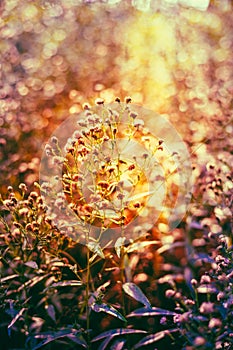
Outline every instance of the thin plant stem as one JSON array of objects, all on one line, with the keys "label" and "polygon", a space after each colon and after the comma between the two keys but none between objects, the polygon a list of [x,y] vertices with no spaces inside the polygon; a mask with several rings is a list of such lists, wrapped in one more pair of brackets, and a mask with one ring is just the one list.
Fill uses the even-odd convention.
[{"label": "thin plant stem", "polygon": [[[120,274],[122,286],[122,312],[124,317],[126,317],[126,312],[125,297],[125,293],[123,287],[123,285],[125,281],[125,264],[124,260],[125,256],[124,251],[124,246],[121,246],[120,263]],[[121,236],[123,239],[124,235],[124,229],[122,225],[121,230]],[[127,325],[126,321],[124,324],[125,328]]]},{"label": "thin plant stem", "polygon": [[90,273],[90,261],[89,263],[90,257],[90,252],[88,248],[87,255],[87,269],[86,286],[86,321],[87,339],[88,349],[90,349],[90,331],[89,333],[90,325],[90,315],[88,302],[89,298],[89,293]]}]

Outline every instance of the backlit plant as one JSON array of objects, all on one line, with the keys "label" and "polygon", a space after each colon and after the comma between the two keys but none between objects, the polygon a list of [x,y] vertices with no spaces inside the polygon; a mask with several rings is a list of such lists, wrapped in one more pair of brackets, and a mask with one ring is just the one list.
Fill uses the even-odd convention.
[{"label": "backlit plant", "polygon": [[[114,104],[105,106],[104,100],[98,99],[94,108],[85,103],[83,113],[70,119],[55,132],[45,150],[45,154],[42,159],[41,176],[41,189],[47,205],[59,229],[69,231],[70,236],[76,241],[85,244],[100,245],[101,241],[113,246],[117,238],[133,239],[138,238],[137,232],[146,232],[153,227],[160,216],[168,233],[171,226],[177,225],[185,211],[191,188],[189,163],[188,154],[181,140],[166,120],[139,107],[130,105],[131,99],[126,97],[126,103],[121,103],[119,99]],[[144,125],[145,117],[148,124]],[[154,135],[155,129],[158,136]],[[153,118],[159,119],[153,122]],[[164,136],[165,142],[160,136]]]}]

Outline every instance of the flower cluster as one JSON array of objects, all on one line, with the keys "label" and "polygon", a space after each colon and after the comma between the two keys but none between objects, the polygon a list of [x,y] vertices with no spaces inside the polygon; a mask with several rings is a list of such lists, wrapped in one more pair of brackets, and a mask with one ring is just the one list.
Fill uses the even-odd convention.
[{"label": "flower cluster", "polygon": [[[67,121],[65,125],[56,131],[45,148],[45,156],[42,160],[41,183],[41,189],[50,212],[54,217],[59,228],[73,226],[72,238],[86,244],[92,236],[98,245],[102,237],[109,229],[119,229],[120,234],[133,239],[134,226],[153,226],[162,211],[164,226],[169,226],[168,222],[171,218],[171,213],[178,201],[179,205],[184,205],[182,197],[178,200],[179,189],[187,191],[189,178],[188,173],[180,176],[180,163],[178,151],[172,153],[163,140],[146,127],[144,120],[149,112],[139,107],[131,105],[131,98],[126,96],[124,104],[118,97],[113,104],[106,105],[103,99],[97,99],[94,107],[86,103],[83,106],[84,111],[77,116],[76,125],[64,143],[59,142],[64,138],[64,129],[70,131],[74,123],[74,117]],[[84,234],[75,238],[75,230]],[[174,216],[174,220],[178,220],[179,208]],[[158,134],[164,133],[162,128]],[[93,227],[91,233],[89,224]]]}]

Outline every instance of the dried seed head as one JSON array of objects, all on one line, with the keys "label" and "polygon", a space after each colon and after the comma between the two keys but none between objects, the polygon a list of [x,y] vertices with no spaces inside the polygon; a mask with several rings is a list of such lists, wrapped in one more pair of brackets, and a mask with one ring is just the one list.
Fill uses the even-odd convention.
[{"label": "dried seed head", "polygon": [[133,164],[131,164],[128,168],[129,172],[130,171],[135,169],[135,165]]},{"label": "dried seed head", "polygon": [[13,193],[13,187],[12,186],[8,186],[7,189],[7,190],[9,193]]},{"label": "dried seed head", "polygon": [[27,231],[33,231],[33,226],[30,222],[29,224],[27,224],[25,228],[26,228]]},{"label": "dried seed head", "polygon": [[45,147],[45,152],[48,157],[51,156],[52,156],[53,152],[51,146],[48,144],[46,144]]},{"label": "dried seed head", "polygon": [[182,297],[180,292],[176,292],[174,298],[175,296],[175,299],[179,300],[179,299],[183,298]]},{"label": "dried seed head", "polygon": [[16,229],[12,230],[12,237],[16,238],[17,240],[21,235],[20,231],[17,227]]},{"label": "dried seed head", "polygon": [[123,193],[118,193],[117,196],[118,199],[121,200],[125,198],[123,197],[125,197]]},{"label": "dried seed head", "polygon": [[108,164],[109,162],[110,164],[111,158],[110,156],[106,156],[105,159],[105,160]]},{"label": "dried seed head", "polygon": [[141,203],[137,202],[136,204],[135,202],[133,206],[136,208],[140,208],[141,207]]},{"label": "dried seed head", "polygon": [[95,194],[91,194],[90,199],[91,197],[91,202],[93,203],[100,202],[102,198],[101,195],[94,193]]},{"label": "dried seed head", "polygon": [[25,207],[26,208],[21,208],[19,211],[19,215],[22,216],[26,216],[28,214],[29,210],[29,209]]},{"label": "dried seed head", "polygon": [[77,124],[82,127],[86,127],[87,125],[86,121],[83,119],[82,119],[78,121]]},{"label": "dried seed head", "polygon": [[83,206],[83,209],[89,213],[91,213],[93,210],[92,206],[91,206],[87,204]]},{"label": "dried seed head", "polygon": [[125,101],[127,104],[132,102],[132,98],[130,96],[126,96],[128,97],[125,97]]},{"label": "dried seed head", "polygon": [[147,159],[149,157],[148,153],[145,153],[141,156],[145,159]]},{"label": "dried seed head", "polygon": [[191,282],[191,283],[193,286],[197,286],[198,283],[196,279],[192,279]]},{"label": "dried seed head", "polygon": [[134,122],[134,127],[137,127],[144,126],[144,121],[141,119],[136,119]]},{"label": "dried seed head", "polygon": [[50,217],[46,217],[45,219],[45,223],[46,221],[50,226],[52,223],[52,218]]},{"label": "dried seed head", "polygon": [[102,202],[100,206],[101,209],[105,209],[109,208],[109,204],[106,202]]},{"label": "dried seed head", "polygon": [[73,181],[82,181],[83,179],[83,175],[81,174],[76,173],[78,174],[74,174],[72,178]]},{"label": "dried seed head", "polygon": [[95,100],[95,104],[98,105],[104,105],[104,100],[102,98],[98,98]]},{"label": "dried seed head", "polygon": [[58,140],[57,137],[53,136],[51,139],[51,141],[52,143],[57,145],[58,144]]},{"label": "dried seed head", "polygon": [[63,165],[64,161],[64,158],[60,156],[54,156],[53,159],[53,164],[59,165]]},{"label": "dried seed head", "polygon": [[39,224],[37,221],[33,221],[32,224],[34,229],[37,228],[39,228],[40,225]]},{"label": "dried seed head", "polygon": [[189,306],[190,304],[190,306],[195,305],[195,301],[191,299],[187,299],[184,301],[185,305]]},{"label": "dried seed head", "polygon": [[93,112],[89,110],[86,110],[84,113],[86,117],[92,116],[93,114]]},{"label": "dried seed head", "polygon": [[130,117],[134,119],[139,115],[135,112],[131,111],[130,113]]},{"label": "dried seed head", "polygon": [[160,324],[162,325],[166,325],[167,323],[167,318],[163,316],[160,320]]},{"label": "dried seed head", "polygon": [[10,207],[12,204],[10,200],[7,199],[3,201],[3,203],[5,206]]},{"label": "dried seed head", "polygon": [[110,167],[108,170],[108,171],[111,175],[112,171],[113,173],[116,168],[114,167],[113,167]]},{"label": "dried seed head", "polygon": [[200,312],[204,314],[209,314],[213,312],[214,312],[214,303],[210,302],[203,302],[200,307]]},{"label": "dried seed head", "polygon": [[116,102],[120,103],[121,101],[119,97],[117,97],[115,98],[115,102]]},{"label": "dried seed head", "polygon": [[12,197],[11,200],[11,204],[13,205],[17,204],[17,199],[14,197]]},{"label": "dried seed head", "polygon": [[98,187],[99,186],[106,189],[109,187],[109,183],[105,181],[99,181],[98,183]]},{"label": "dried seed head", "polygon": [[209,325],[208,325],[210,329],[215,328],[220,328],[222,325],[222,323],[220,319],[216,318],[212,318],[209,322]]},{"label": "dried seed head", "polygon": [[90,110],[91,108],[91,107],[88,103],[84,103],[82,107],[84,110]]},{"label": "dried seed head", "polygon": [[75,131],[73,135],[73,136],[75,139],[79,139],[83,136],[79,131]]},{"label": "dried seed head", "polygon": [[38,195],[38,193],[34,191],[32,191],[29,196],[30,197],[33,199],[37,199]]},{"label": "dried seed head", "polygon": [[27,191],[27,187],[24,183],[20,183],[19,188],[22,192],[26,192]]},{"label": "dried seed head", "polygon": [[176,292],[174,290],[170,289],[168,289],[167,291],[166,289],[165,296],[168,298],[173,298],[175,296]]},{"label": "dried seed head", "polygon": [[203,275],[201,278],[200,283],[203,284],[210,284],[211,283],[211,279],[210,276],[206,275]]},{"label": "dried seed head", "polygon": [[194,345],[197,346],[201,346],[205,344],[206,342],[205,338],[201,337],[202,336],[197,336],[194,340]]}]

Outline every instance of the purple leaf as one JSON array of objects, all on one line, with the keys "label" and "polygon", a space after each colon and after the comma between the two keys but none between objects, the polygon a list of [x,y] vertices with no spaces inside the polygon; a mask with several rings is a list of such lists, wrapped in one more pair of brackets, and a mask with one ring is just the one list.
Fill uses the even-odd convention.
[{"label": "purple leaf", "polygon": [[118,318],[119,319],[125,322],[127,321],[122,314],[115,309],[115,308],[110,305],[106,304],[102,304],[94,303],[91,305],[91,309],[96,312],[104,312]]},{"label": "purple leaf", "polygon": [[64,287],[75,287],[83,285],[81,281],[73,280],[68,280],[66,281],[62,281],[54,283],[47,287],[44,291],[45,291],[51,288]]},{"label": "purple leaf", "polygon": [[8,330],[10,330],[10,329],[15,323],[22,315],[24,312],[24,311],[28,310],[26,308],[22,308],[16,315],[12,320],[8,326]]},{"label": "purple leaf", "polygon": [[140,302],[144,305],[149,308],[151,307],[151,305],[149,301],[142,291],[141,290],[137,285],[131,282],[128,282],[123,284],[123,289],[127,295],[128,294],[130,296],[134,299]]},{"label": "purple leaf", "polygon": [[177,332],[180,330],[177,328],[174,329],[161,331],[157,333],[147,336],[144,338],[134,346],[134,349],[138,349],[143,346],[147,346],[148,345],[158,341],[171,333]]},{"label": "purple leaf", "polygon": [[[39,349],[45,345],[50,343],[58,339],[59,339],[70,336],[77,336],[78,331],[75,329],[62,329],[62,330],[55,332],[48,332],[39,334],[34,337],[36,339],[45,339],[38,344],[32,347],[32,350],[36,350]],[[86,345],[83,341],[83,346],[87,347],[86,346]]]},{"label": "purple leaf", "polygon": [[147,332],[142,330],[129,329],[121,328],[117,328],[119,329],[115,329],[104,332],[92,339],[92,342],[98,341],[107,337],[110,337],[111,339],[116,336],[126,334],[144,333],[148,333]]},{"label": "purple leaf", "polygon": [[161,309],[156,307],[152,307],[150,308],[143,308],[137,309],[130,313],[127,317],[133,317],[154,316],[173,316],[177,315],[177,313],[167,310]]}]

